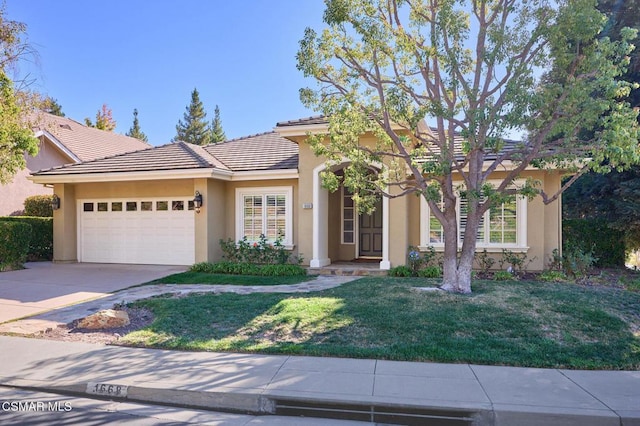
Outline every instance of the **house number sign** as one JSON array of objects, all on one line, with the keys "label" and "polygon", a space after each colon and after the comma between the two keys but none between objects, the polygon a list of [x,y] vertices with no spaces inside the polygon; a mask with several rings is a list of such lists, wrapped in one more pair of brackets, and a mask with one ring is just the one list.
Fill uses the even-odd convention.
[{"label": "house number sign", "polygon": [[113,384],[93,382],[87,383],[86,393],[94,395],[106,396],[113,397],[120,397],[122,398],[127,396],[128,386]]}]

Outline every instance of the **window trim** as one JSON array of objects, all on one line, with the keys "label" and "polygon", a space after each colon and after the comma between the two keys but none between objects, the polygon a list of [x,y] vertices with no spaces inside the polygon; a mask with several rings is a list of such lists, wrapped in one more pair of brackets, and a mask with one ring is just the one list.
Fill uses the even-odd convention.
[{"label": "window trim", "polygon": [[[483,224],[485,228],[484,237],[484,241],[477,241],[476,250],[482,250],[486,249],[489,252],[500,252],[504,249],[508,249],[514,251],[526,252],[529,248],[527,244],[527,238],[528,228],[527,216],[528,202],[527,198],[521,195],[516,195],[516,243],[490,243],[490,231],[486,228],[490,226],[489,215],[489,209],[484,214],[484,219]],[[428,247],[432,247],[439,251],[444,250],[444,242],[440,243],[430,243],[430,208],[424,197],[420,197],[420,249],[425,249]],[[462,243],[459,230],[460,226],[460,195],[456,196],[456,213],[458,224],[458,249],[461,249]],[[499,181],[488,180],[487,183],[498,184]],[[515,181],[516,185],[524,184],[524,181]]]},{"label": "window trim", "polygon": [[[345,197],[349,197],[353,194],[348,194],[347,190],[343,185],[341,188],[341,235],[340,240],[342,245],[355,245],[357,238],[357,222],[358,216],[355,205],[355,202],[353,202],[353,206],[349,207],[345,207]],[[354,223],[351,231],[345,231],[345,221],[350,220]],[[352,242],[345,242],[344,235],[345,237],[345,232],[352,232]],[[345,218],[345,209],[347,208],[352,210],[352,219],[346,219]]]},{"label": "window trim", "polygon": [[[244,196],[261,196],[263,199],[263,205],[266,207],[266,196],[273,195],[277,196],[280,195],[285,195],[285,233],[282,243],[288,250],[293,249],[293,186],[276,186],[272,187],[244,187],[236,188],[235,194],[236,198],[236,210],[235,214],[236,224],[236,241],[242,240],[244,236]],[[266,208],[263,209],[263,233],[266,233],[267,220],[266,219]],[[258,241],[249,240],[252,243]]]}]

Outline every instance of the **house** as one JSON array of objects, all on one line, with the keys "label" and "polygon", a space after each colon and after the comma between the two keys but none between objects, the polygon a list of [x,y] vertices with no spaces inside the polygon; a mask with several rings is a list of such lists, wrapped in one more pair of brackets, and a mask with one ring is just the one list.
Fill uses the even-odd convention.
[{"label": "house", "polygon": [[36,184],[28,180],[28,176],[34,171],[111,156],[122,153],[135,151],[149,147],[147,143],[134,138],[85,126],[71,119],[41,112],[30,117],[32,122],[35,135],[40,141],[38,154],[34,157],[26,156],[26,168],[18,172],[10,183],[5,185],[0,185],[0,216],[10,215],[22,211],[24,207],[23,203],[26,198],[35,195],[49,195],[53,193],[52,188]]},{"label": "house", "polygon": [[[321,117],[311,118],[278,123],[274,131],[202,147],[180,142],[96,160],[38,171],[31,178],[35,183],[52,185],[61,202],[60,208],[54,212],[54,260],[61,262],[82,262],[187,264],[221,259],[219,239],[256,240],[263,233],[272,241],[280,236],[285,246],[304,257],[305,263],[313,267],[322,267],[338,261],[361,259],[378,262],[381,270],[405,263],[408,246],[443,248],[442,231],[431,216],[427,204],[418,197],[381,198],[373,215],[358,215],[349,194],[344,188],[332,193],[322,188],[320,174],[325,168],[324,160],[315,156],[304,140],[309,133],[326,131],[327,122]],[[494,211],[483,227],[497,219],[501,224],[500,229],[486,229],[478,245],[479,249],[498,254],[505,248],[515,252],[525,252],[532,261],[529,270],[542,270],[553,250],[560,247],[561,237],[560,202],[545,206],[540,199],[519,199]],[[549,192],[560,187],[561,173],[530,169],[526,174],[539,180]],[[363,143],[372,142],[373,136],[363,135]],[[193,202],[203,200],[200,208]]]}]

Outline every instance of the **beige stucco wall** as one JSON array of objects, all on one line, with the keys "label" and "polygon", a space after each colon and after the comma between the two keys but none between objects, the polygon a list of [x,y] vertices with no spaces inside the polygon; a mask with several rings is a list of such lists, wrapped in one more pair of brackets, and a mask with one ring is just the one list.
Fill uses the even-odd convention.
[{"label": "beige stucco wall", "polygon": [[298,254],[298,220],[299,208],[298,185],[295,179],[230,182],[203,178],[200,179],[185,179],[68,184],[55,184],[55,193],[61,197],[61,208],[54,212],[54,261],[63,262],[77,262],[77,200],[83,199],[165,197],[193,197],[197,189],[203,196],[203,206],[200,213],[195,213],[195,254],[196,262],[220,260],[222,254],[219,239],[236,239],[235,190],[240,187],[293,187],[293,222],[292,226],[294,247],[294,253]]},{"label": "beige stucco wall", "polygon": [[52,189],[39,184],[35,184],[27,179],[32,172],[57,166],[73,162],[45,139],[41,138],[38,154],[34,157],[29,156],[25,156],[26,164],[25,169],[21,170],[15,175],[10,183],[4,185],[0,185],[0,216],[9,215],[24,210],[24,200],[30,196],[39,195],[49,195],[53,193]]},{"label": "beige stucco wall", "polygon": [[223,239],[228,239],[237,240],[236,229],[236,188],[243,188],[287,187],[292,187],[293,196],[292,205],[293,210],[292,225],[292,239],[294,246],[292,253],[295,255],[302,254],[307,264],[311,252],[300,251],[301,240],[305,241],[304,235],[311,235],[299,233],[299,217],[302,211],[300,198],[298,181],[294,179],[273,179],[271,180],[237,181],[225,182],[225,197],[224,201],[225,209],[224,234]]},{"label": "beige stucco wall", "polygon": [[[544,269],[553,250],[561,247],[561,219],[560,202],[555,202],[545,206],[541,198],[537,197],[527,205],[527,257],[534,260],[528,265],[528,270],[537,271]],[[405,264],[408,245],[420,246],[420,198],[410,195],[389,200],[390,229],[389,258],[392,267]],[[305,142],[303,137],[294,138],[300,145],[299,180],[300,203],[313,203],[313,170],[324,163],[324,159],[316,157]],[[329,195],[329,222],[328,239],[329,257],[333,260],[349,260],[354,252],[346,252],[340,244],[340,212],[334,210],[334,206],[340,206],[339,192]],[[561,176],[560,172],[528,171],[522,177],[531,177],[540,180],[546,193],[553,194],[560,188]],[[303,235],[313,235],[313,223],[312,210],[301,210],[299,217],[299,232]],[[312,256],[312,242],[309,238],[299,242],[300,250]],[[497,172],[492,178],[498,179],[505,175]],[[371,142],[371,138],[364,138],[363,143]],[[500,257],[500,253],[491,255],[496,258]]]}]

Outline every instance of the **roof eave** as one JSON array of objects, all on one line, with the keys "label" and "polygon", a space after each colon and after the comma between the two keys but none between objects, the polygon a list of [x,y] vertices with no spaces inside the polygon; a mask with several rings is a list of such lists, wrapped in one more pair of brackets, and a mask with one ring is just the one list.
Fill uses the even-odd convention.
[{"label": "roof eave", "polygon": [[242,171],[238,171],[233,173],[230,180],[233,181],[246,181],[284,179],[299,179],[299,173],[297,169],[280,169],[278,170],[264,170]]},{"label": "roof eave", "polygon": [[328,132],[328,123],[324,123],[320,124],[304,125],[282,126],[276,126],[273,130],[281,136],[287,138],[285,137],[305,136],[309,134],[323,134]]},{"label": "roof eave", "polygon": [[72,174],[58,174],[32,175],[27,178],[33,182],[39,184],[83,183],[115,182],[122,181],[138,181],[161,180],[177,179],[200,178],[215,178],[221,180],[231,180],[233,172],[214,168],[203,168],[201,169],[169,170],[139,171],[129,172],[84,173]]},{"label": "roof eave", "polygon": [[83,161],[70,150],[58,139],[49,132],[45,130],[39,130],[33,135],[37,138],[44,136],[48,140],[60,151],[69,158],[76,163]]}]

